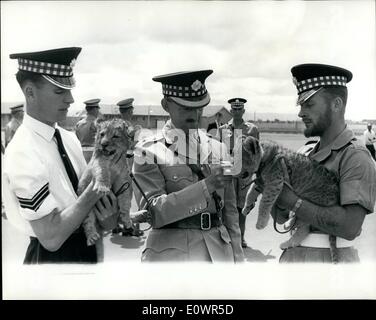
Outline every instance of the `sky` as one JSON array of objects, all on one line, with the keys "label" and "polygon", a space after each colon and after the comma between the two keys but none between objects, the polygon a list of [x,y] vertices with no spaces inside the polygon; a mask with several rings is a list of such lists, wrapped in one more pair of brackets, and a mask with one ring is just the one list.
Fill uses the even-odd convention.
[{"label": "sky", "polygon": [[215,71],[206,81],[212,104],[228,106],[227,100],[233,97],[242,97],[248,99],[246,112],[297,114],[296,99],[296,89],[292,82],[290,68],[299,63],[325,63],[344,67],[353,72],[354,78],[348,85],[349,95],[346,120],[376,119],[375,1],[349,1],[210,1],[50,1],[1,1],[1,102],[23,102],[23,96],[14,77],[17,70],[17,62],[9,59],[9,53],[37,51],[70,46],[79,46],[83,48],[74,70],[77,86],[72,92],[75,100],[70,111],[83,110],[83,101],[93,98],[101,98],[101,103],[112,104],[129,97],[134,97],[136,105],[159,104],[162,96],[161,84],[152,81],[152,76],[181,71],[211,69]]}]

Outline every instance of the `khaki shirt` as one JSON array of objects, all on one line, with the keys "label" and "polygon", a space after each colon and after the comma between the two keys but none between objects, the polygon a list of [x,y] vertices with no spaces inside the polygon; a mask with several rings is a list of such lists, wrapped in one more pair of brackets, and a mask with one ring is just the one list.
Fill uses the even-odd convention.
[{"label": "khaki shirt", "polygon": [[[179,148],[163,131],[152,137],[139,142],[136,146],[133,169],[134,177],[148,198],[152,200],[151,208],[153,228],[148,237],[144,252],[151,249],[154,256],[159,255],[161,261],[165,255],[165,260],[190,260],[199,251],[208,251],[211,261],[244,261],[244,256],[240,241],[240,231],[238,221],[238,213],[235,206],[235,192],[231,182],[217,192],[224,202],[223,215],[223,221],[224,225],[205,231],[198,229],[175,229],[162,228],[166,225],[203,212],[216,213],[215,203],[206,186],[205,182],[197,177],[186,163],[187,155],[184,141],[183,148]],[[204,132],[200,132],[200,163],[207,163],[200,167],[206,177],[211,172],[213,160],[221,158],[221,152],[227,148],[218,141],[208,136]],[[135,196],[141,210],[146,206],[146,201],[137,187],[134,187]],[[172,124],[168,121],[167,126]]]},{"label": "khaki shirt", "polygon": [[15,133],[21,124],[21,122],[15,118],[12,118],[10,122],[6,125],[5,130],[5,147],[7,146],[13,137]]},{"label": "khaki shirt", "polygon": [[83,147],[89,147],[94,146],[95,137],[96,133],[96,129],[95,122],[96,118],[94,116],[90,115],[86,115],[84,118],[79,121],[76,125],[76,134],[80,142]]},{"label": "khaki shirt", "polygon": [[346,127],[344,131],[329,145],[318,152],[319,142],[318,142],[308,156],[312,159],[317,161],[329,169],[335,172],[339,175],[340,183],[340,205],[359,204],[370,213],[374,212],[376,197],[376,166],[368,151],[363,144],[357,139],[352,131]]},{"label": "khaki shirt", "polygon": [[[229,149],[231,154],[234,147],[234,138],[236,138],[234,132],[235,129],[241,129],[243,135],[248,136],[252,136],[259,140],[259,132],[257,126],[249,122],[243,121],[240,126],[235,127],[233,123],[233,118],[228,123],[224,125],[219,128],[219,132],[222,132],[225,136],[226,132],[224,129],[231,130],[226,134],[230,135],[229,139],[222,137],[222,141],[229,145]],[[237,199],[237,208],[243,208],[245,203],[245,198],[248,190],[251,184],[252,176],[248,176],[244,177],[233,178],[234,187]]]}]

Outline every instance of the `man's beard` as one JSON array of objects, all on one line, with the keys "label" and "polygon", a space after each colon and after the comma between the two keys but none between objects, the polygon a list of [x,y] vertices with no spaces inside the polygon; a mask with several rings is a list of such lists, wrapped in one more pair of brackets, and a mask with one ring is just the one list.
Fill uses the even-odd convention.
[{"label": "man's beard", "polygon": [[321,136],[326,129],[331,125],[332,119],[332,115],[329,106],[327,106],[324,114],[321,114],[318,119],[316,124],[312,123],[311,127],[305,129],[304,132],[305,137],[310,137]]}]

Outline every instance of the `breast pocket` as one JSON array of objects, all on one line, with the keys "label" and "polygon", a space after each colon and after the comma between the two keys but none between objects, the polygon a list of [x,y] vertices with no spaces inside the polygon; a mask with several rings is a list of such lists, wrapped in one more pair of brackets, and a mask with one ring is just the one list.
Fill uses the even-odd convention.
[{"label": "breast pocket", "polygon": [[161,170],[166,182],[166,189],[167,193],[169,193],[181,190],[195,182],[191,169],[185,165],[176,165],[163,168]]}]

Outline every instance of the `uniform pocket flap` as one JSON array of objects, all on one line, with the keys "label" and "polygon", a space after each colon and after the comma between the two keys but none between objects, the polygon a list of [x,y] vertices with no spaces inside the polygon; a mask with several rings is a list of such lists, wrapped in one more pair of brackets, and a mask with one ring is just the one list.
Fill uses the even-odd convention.
[{"label": "uniform pocket flap", "polygon": [[229,235],[228,231],[224,225],[221,225],[219,228],[219,230],[222,240],[226,242],[226,243],[230,243],[231,241],[230,235]]},{"label": "uniform pocket flap", "polygon": [[173,166],[167,167],[162,169],[162,172],[166,180],[166,181],[170,181],[177,182],[184,179],[186,180],[193,181],[193,177],[191,169],[185,165],[176,165],[178,166]]},{"label": "uniform pocket flap", "polygon": [[188,241],[187,234],[186,230],[182,229],[170,229],[166,230],[160,229],[155,229],[150,232],[146,244],[145,249],[151,249],[157,252],[161,252],[168,249],[177,249],[187,253],[188,251]]}]

